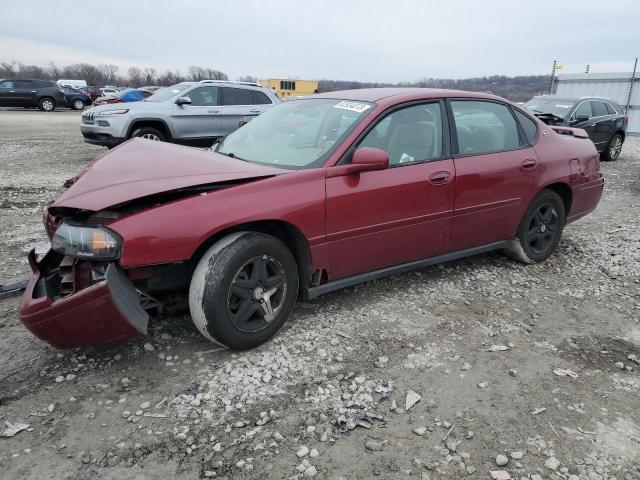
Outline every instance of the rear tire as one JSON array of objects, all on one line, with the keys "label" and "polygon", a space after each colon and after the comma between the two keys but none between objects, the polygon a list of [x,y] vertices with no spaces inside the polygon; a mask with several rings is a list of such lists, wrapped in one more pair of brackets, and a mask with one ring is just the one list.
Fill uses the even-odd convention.
[{"label": "rear tire", "polygon": [[44,97],[39,101],[38,108],[42,111],[48,112],[52,112],[54,111],[56,106],[55,102],[52,98],[48,97]]},{"label": "rear tire", "polygon": [[605,161],[613,161],[617,160],[620,154],[622,148],[623,142],[623,137],[619,134],[614,134],[611,138],[605,150],[602,154],[602,159]]},{"label": "rear tire", "polygon": [[195,325],[202,335],[215,343],[236,349],[247,349],[257,346],[270,338],[279,330],[290,315],[296,301],[298,289],[298,272],[295,259],[289,249],[277,238],[256,232],[237,232],[223,238],[210,247],[200,260],[192,277],[189,290],[189,308]]},{"label": "rear tire", "polygon": [[527,209],[519,226],[515,237],[512,241],[512,245],[504,251],[512,259],[529,264],[541,262],[547,259],[556,248],[561,238],[565,222],[565,210],[563,201],[555,191],[545,189],[535,197]]},{"label": "rear tire", "polygon": [[133,131],[130,138],[136,137],[143,138],[154,141],[159,141],[163,142],[166,141],[165,135],[157,129],[150,127],[143,127]]},{"label": "rear tire", "polygon": [[75,100],[72,105],[74,110],[83,110],[85,106],[84,102],[81,100]]}]

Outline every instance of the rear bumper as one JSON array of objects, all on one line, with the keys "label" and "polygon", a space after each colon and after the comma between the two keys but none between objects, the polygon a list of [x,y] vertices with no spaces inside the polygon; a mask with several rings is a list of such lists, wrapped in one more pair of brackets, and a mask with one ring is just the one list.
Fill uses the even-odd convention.
[{"label": "rear bumper", "polygon": [[88,287],[62,298],[53,300],[46,278],[57,275],[57,265],[52,269],[52,257],[55,253],[49,252],[40,263],[36,263],[35,254],[32,250],[28,255],[33,274],[20,302],[19,312],[21,321],[29,331],[56,348],[68,348],[99,345],[127,339],[147,334],[148,315],[140,305],[139,297],[133,285],[121,268],[115,264],[109,264],[104,279]]},{"label": "rear bumper", "polygon": [[604,187],[604,178],[602,174],[598,173],[595,179],[589,180],[575,187],[573,191],[572,208],[570,214],[566,219],[566,223],[570,223],[586,215],[596,209],[602,195]]}]

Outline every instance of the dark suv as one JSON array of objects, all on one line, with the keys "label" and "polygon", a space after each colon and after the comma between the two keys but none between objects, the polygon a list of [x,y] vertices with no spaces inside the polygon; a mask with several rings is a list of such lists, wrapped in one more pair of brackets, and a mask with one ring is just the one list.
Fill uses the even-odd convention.
[{"label": "dark suv", "polygon": [[38,107],[40,110],[50,112],[55,110],[56,106],[66,106],[64,92],[61,87],[52,81],[31,79],[0,79],[0,106],[7,107]]},{"label": "dark suv", "polygon": [[628,116],[624,114],[623,109],[616,103],[610,99],[601,97],[588,97],[574,98],[555,95],[544,95],[535,97],[523,105],[541,120],[550,125],[566,126],[584,129],[602,156],[603,160],[612,161],[617,160],[626,136],[626,131],[628,123]]}]

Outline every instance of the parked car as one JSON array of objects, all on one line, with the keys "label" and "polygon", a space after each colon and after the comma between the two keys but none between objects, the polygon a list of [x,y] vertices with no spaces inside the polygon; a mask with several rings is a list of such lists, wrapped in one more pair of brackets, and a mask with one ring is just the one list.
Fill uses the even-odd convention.
[{"label": "parked car", "polygon": [[99,97],[103,96],[103,93],[100,87],[94,86],[89,86],[85,87],[81,87],[80,89],[90,95],[92,102]]},{"label": "parked car", "polygon": [[114,87],[102,87],[99,89],[101,93],[100,97],[101,96],[112,96],[116,94],[120,91],[118,88]]},{"label": "parked car", "polygon": [[97,106],[84,112],[80,129],[86,142],[111,147],[119,144],[132,137],[142,137],[154,140],[210,146],[214,140],[230,133],[275,104],[281,103],[280,99],[270,90],[257,85],[237,82],[211,81],[185,82],[162,89],[142,102],[138,102],[117,108],[107,105]]},{"label": "parked car", "polygon": [[[502,249],[522,263],[542,262],[554,252],[566,225],[596,209],[604,185],[596,149],[582,129],[548,125],[502,98],[487,94],[433,89],[395,89],[332,92],[279,104],[221,140],[212,150],[193,149],[136,138],[97,158],[66,184],[69,189],[45,210],[44,217],[52,248],[39,263],[33,251],[28,255],[33,274],[19,306],[22,321],[35,335],[60,348],[97,344],[146,334],[150,310],[162,302],[168,292],[185,292],[195,326],[207,339],[239,350],[253,347],[273,336],[289,316],[298,297],[307,299],[388,275],[485,252]],[[191,85],[176,86],[175,98],[184,98]]]},{"label": "parked car", "polygon": [[126,89],[118,92],[112,95],[99,97],[94,101],[94,105],[98,106],[107,104],[122,103],[135,102],[143,100],[149,97],[153,94],[151,91],[142,89]]},{"label": "parked car", "polygon": [[154,92],[164,87],[158,86],[144,86],[140,88],[142,89],[147,90]]},{"label": "parked car", "polygon": [[88,106],[92,104],[91,98],[89,94],[81,90],[77,89],[67,86],[63,86],[64,95],[67,106],[76,110],[81,110]]},{"label": "parked car", "polygon": [[620,106],[610,99],[602,97],[586,97],[576,98],[553,95],[537,96],[523,105],[546,123],[552,125],[561,125],[580,128],[586,131],[598,150],[602,155],[602,160],[613,161],[618,158],[625,140],[628,123],[628,117]]},{"label": "parked car", "polygon": [[7,107],[37,107],[43,111],[50,112],[54,111],[57,106],[65,106],[66,102],[62,88],[52,81],[33,79],[0,79],[0,106]]},{"label": "parked car", "polygon": [[69,79],[61,79],[56,82],[59,86],[66,86],[78,89],[87,87],[87,84],[85,80]]}]

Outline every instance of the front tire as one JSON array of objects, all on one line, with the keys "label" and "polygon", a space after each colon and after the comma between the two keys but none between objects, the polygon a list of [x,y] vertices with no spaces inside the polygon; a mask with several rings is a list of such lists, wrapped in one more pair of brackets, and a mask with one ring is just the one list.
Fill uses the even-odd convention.
[{"label": "front tire", "polygon": [[85,106],[84,102],[81,100],[75,100],[72,105],[74,110],[83,110]]},{"label": "front tire", "polygon": [[55,101],[51,98],[47,97],[40,99],[38,106],[41,111],[48,112],[52,112],[54,111],[56,106]]},{"label": "front tire", "polygon": [[189,290],[189,307],[194,324],[201,334],[213,342],[236,349],[248,349],[257,346],[270,338],[279,330],[290,315],[296,301],[298,289],[298,272],[295,259],[289,249],[277,238],[256,232],[238,232],[223,238],[210,247],[200,260],[192,277]]},{"label": "front tire", "polygon": [[602,155],[602,159],[605,161],[613,161],[617,160],[619,156],[622,149],[623,141],[623,137],[619,134],[614,134],[611,138],[605,150]]},{"label": "front tire", "polygon": [[508,256],[523,263],[529,264],[542,262],[548,258],[556,248],[561,238],[565,222],[565,209],[563,201],[555,191],[545,189],[536,196],[530,204],[525,213],[510,247],[504,251]]},{"label": "front tire", "polygon": [[143,127],[141,128],[135,129],[131,135],[131,138],[135,137],[142,138],[154,141],[160,141],[164,142],[166,139],[164,134],[158,130],[154,128],[150,127]]}]

